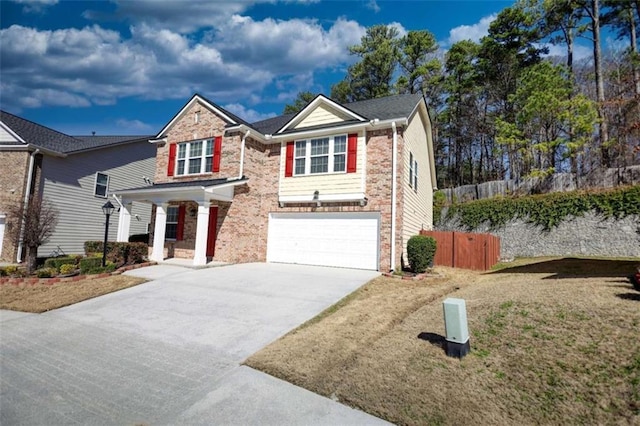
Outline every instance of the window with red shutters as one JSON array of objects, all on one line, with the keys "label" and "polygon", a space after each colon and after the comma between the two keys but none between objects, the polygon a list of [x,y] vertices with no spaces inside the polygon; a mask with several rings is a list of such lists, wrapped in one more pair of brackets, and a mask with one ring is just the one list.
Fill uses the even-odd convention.
[{"label": "window with red shutters", "polygon": [[219,172],[220,170],[221,153],[222,143],[222,138],[223,137],[219,136],[215,138],[214,150],[213,163],[213,172]]},{"label": "window with red shutters", "polygon": [[358,134],[348,134],[348,141],[347,164],[347,173],[352,173],[356,172],[357,158],[357,148]]},{"label": "window with red shutters", "polygon": [[168,165],[167,176],[174,176],[176,155],[177,145],[177,144],[174,143],[169,145],[169,152]]},{"label": "window with red shutters", "polygon": [[294,149],[294,142],[287,142],[286,147],[286,154],[285,173],[285,177],[289,177],[293,176],[293,171]]}]

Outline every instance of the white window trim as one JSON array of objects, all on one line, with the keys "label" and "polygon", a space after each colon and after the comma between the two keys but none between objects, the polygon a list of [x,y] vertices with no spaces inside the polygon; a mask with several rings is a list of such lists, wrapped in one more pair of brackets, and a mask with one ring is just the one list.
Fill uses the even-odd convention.
[{"label": "white window trim", "polygon": [[[110,177],[108,174],[100,172],[96,172],[94,180],[94,195],[95,197],[106,198],[108,197],[109,185],[110,181]],[[103,175],[107,177],[107,181],[105,187],[105,194],[101,195],[97,193],[98,185],[98,175]]]},{"label": "white window trim", "polygon": [[417,160],[414,160],[414,173],[413,171],[414,179],[414,184],[413,188],[416,192],[417,194],[418,188],[418,164]]},{"label": "white window trim", "polygon": [[[176,236],[177,238],[177,228],[179,221],[179,206],[173,205],[172,206],[168,206],[166,212],[166,217],[167,219],[165,225],[165,236],[166,234],[167,226],[171,224],[175,224],[176,226]],[[176,220],[175,222],[171,221],[169,221],[169,209],[175,209],[176,211]],[[176,238],[172,238],[165,237],[165,241],[176,241]]]},{"label": "white window trim", "polygon": [[414,160],[413,155],[410,151],[409,154],[409,187],[413,189],[414,173]]},{"label": "white window trim", "polygon": [[[207,139],[203,139],[179,143],[176,148],[175,169],[175,176],[192,176],[213,173],[213,159],[215,151],[215,138],[209,138]],[[200,170],[195,173],[189,173],[189,163],[190,159],[194,159],[196,158],[200,158]],[[199,143],[202,142],[202,149],[199,156],[195,157],[190,157],[191,149],[191,144]],[[179,158],[180,146],[185,146],[185,158]],[[211,158],[211,171],[206,171],[206,158]],[[211,155],[206,154],[207,141],[211,141]],[[179,173],[179,165],[181,161],[184,161],[184,166],[183,173]]]},{"label": "white window trim", "polygon": [[[296,140],[294,143],[294,155],[292,168],[293,170],[293,176],[310,176],[334,174],[343,174],[347,173],[348,152],[348,146],[349,142],[347,134],[337,134],[335,135],[325,136]],[[329,139],[329,145],[328,160],[328,165],[327,172],[311,173],[311,140]],[[335,153],[335,139],[338,137],[345,137],[345,148],[344,153]],[[340,171],[334,171],[335,155],[340,155],[340,154],[344,155],[344,170]],[[305,158],[305,169],[304,173],[296,173],[296,159]],[[300,157],[296,156],[296,145],[301,142],[305,142],[305,157]]]}]

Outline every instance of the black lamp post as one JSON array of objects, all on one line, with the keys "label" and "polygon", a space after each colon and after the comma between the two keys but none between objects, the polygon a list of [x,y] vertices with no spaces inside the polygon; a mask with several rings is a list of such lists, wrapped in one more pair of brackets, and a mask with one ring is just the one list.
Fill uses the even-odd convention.
[{"label": "black lamp post", "polygon": [[108,236],[109,223],[110,215],[114,212],[115,208],[111,202],[107,201],[102,207],[103,212],[106,217],[104,243],[103,248],[102,267],[105,267],[106,263],[107,246]]}]

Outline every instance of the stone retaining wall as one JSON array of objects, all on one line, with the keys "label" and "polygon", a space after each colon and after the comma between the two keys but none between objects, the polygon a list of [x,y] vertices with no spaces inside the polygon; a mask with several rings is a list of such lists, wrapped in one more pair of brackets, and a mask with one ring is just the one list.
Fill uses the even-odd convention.
[{"label": "stone retaining wall", "polygon": [[[588,213],[581,217],[577,217],[563,221],[559,226],[549,231],[544,231],[538,226],[528,224],[521,220],[512,220],[503,227],[497,230],[490,230],[487,225],[482,226],[472,232],[490,233],[501,238],[501,259],[508,259],[519,257],[558,256],[595,256],[618,257],[640,257],[640,216],[631,216],[621,219],[604,219],[594,213]],[[469,232],[459,222],[456,218],[451,218],[438,225],[435,229],[445,231],[460,231]],[[447,212],[443,211],[444,218]]]}]

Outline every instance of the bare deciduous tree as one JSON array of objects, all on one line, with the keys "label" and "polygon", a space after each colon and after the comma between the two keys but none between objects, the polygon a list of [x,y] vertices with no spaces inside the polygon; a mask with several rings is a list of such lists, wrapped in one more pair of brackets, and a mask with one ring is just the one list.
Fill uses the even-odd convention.
[{"label": "bare deciduous tree", "polygon": [[17,203],[9,207],[8,212],[9,219],[14,223],[9,232],[11,238],[16,245],[21,242],[26,249],[26,268],[28,273],[32,273],[35,269],[36,265],[38,247],[47,242],[56,227],[58,220],[58,211],[54,208],[52,204],[45,199],[40,199],[36,197],[31,197],[26,206],[22,203]]}]

